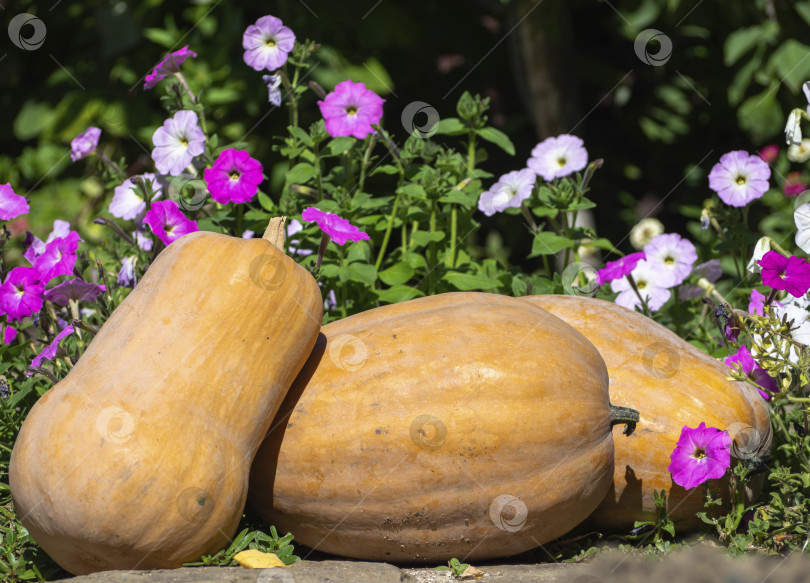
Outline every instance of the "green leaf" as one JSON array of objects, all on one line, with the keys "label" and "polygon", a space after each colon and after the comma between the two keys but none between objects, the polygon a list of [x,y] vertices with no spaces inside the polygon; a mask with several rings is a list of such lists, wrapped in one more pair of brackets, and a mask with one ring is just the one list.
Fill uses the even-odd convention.
[{"label": "green leaf", "polygon": [[772,65],[784,84],[788,86],[793,93],[797,93],[803,82],[810,78],[810,46],[804,44],[794,39],[789,39],[782,43],[779,47],[771,56],[768,65]]},{"label": "green leaf", "polygon": [[532,253],[527,257],[532,258],[541,255],[547,255],[554,254],[563,249],[573,247],[574,241],[551,232],[547,231],[537,232],[534,238],[532,246]]},{"label": "green leaf", "polygon": [[261,191],[258,191],[257,196],[258,201],[263,208],[269,212],[275,212],[277,209],[276,205],[273,202],[266,194]]},{"label": "green leaf", "polygon": [[366,284],[370,287],[375,284],[377,277],[376,269],[373,265],[357,262],[348,265],[346,269],[347,276],[349,280],[355,281]]},{"label": "green leaf", "polygon": [[356,138],[349,136],[344,136],[342,137],[338,137],[331,140],[324,150],[324,154],[329,156],[340,155],[352,148],[352,146],[357,142]]},{"label": "green leaf", "polygon": [[382,174],[391,175],[399,173],[399,169],[396,166],[388,164],[390,165],[385,165],[377,166],[372,172],[368,175],[371,176],[378,174]]},{"label": "green leaf", "polygon": [[469,92],[465,90],[457,103],[456,110],[460,118],[465,120],[469,120],[473,118],[478,110],[478,106],[476,105],[475,101]]},{"label": "green leaf", "polygon": [[160,28],[148,28],[143,31],[145,37],[152,42],[166,48],[173,48],[176,43],[176,38],[172,33]]},{"label": "green leaf", "polygon": [[764,40],[764,27],[759,25],[740,29],[733,32],[727,37],[724,46],[724,64],[729,67],[735,64],[739,59],[743,55]]},{"label": "green leaf", "polygon": [[368,262],[371,253],[369,244],[364,240],[362,241],[358,241],[348,247],[349,249],[346,258],[346,263],[352,263],[358,261]]},{"label": "green leaf", "polygon": [[415,273],[415,269],[405,262],[400,262],[378,273],[379,279],[389,286],[393,286],[404,283],[411,279]]},{"label": "green leaf", "polygon": [[489,290],[500,287],[500,282],[496,279],[480,275],[476,275],[452,271],[449,271],[441,278],[460,291],[485,290]]},{"label": "green leaf", "polygon": [[[777,87],[775,84],[768,89],[745,100],[738,109],[738,121],[741,127],[750,133],[753,142],[760,143],[781,132],[784,125],[784,117],[781,107],[776,99]],[[810,66],[810,57],[807,62]]]},{"label": "green leaf", "polygon": [[461,190],[454,189],[438,199],[440,202],[461,204],[464,208],[473,208],[477,206],[477,202],[479,198],[479,193],[475,191]]},{"label": "green leaf", "polygon": [[434,134],[453,135],[458,135],[466,133],[468,131],[468,127],[463,122],[457,118],[445,118],[440,120]]},{"label": "green leaf", "polygon": [[515,155],[515,149],[513,144],[506,134],[495,128],[491,127],[487,127],[476,130],[476,134],[482,138],[498,146],[511,156]]},{"label": "green leaf", "polygon": [[313,178],[316,173],[314,166],[304,162],[297,164],[286,173],[286,181],[290,184],[304,184]]},{"label": "green leaf", "polygon": [[296,126],[288,126],[288,130],[290,134],[311,148],[313,147],[313,142],[311,138],[308,133],[301,128]]},{"label": "green leaf", "polygon": [[799,1],[794,4],[794,7],[799,14],[806,23],[810,26],[810,2],[806,1]]},{"label": "green leaf", "polygon": [[428,196],[422,186],[416,184],[410,183],[412,184],[407,184],[398,188],[396,193],[413,198],[411,199],[426,200]]},{"label": "green leaf", "polygon": [[380,302],[395,303],[409,300],[414,298],[424,296],[423,292],[417,288],[405,285],[397,285],[385,290],[374,290]]},{"label": "green leaf", "polygon": [[422,247],[426,245],[432,241],[437,242],[441,241],[445,236],[444,232],[439,231],[432,234],[426,231],[416,231],[412,233],[412,238],[415,246]]},{"label": "green leaf", "polygon": [[762,56],[761,52],[757,52],[753,58],[746,62],[743,66],[739,68],[727,90],[729,103],[734,106],[738,105],[744,97],[753,77],[754,73],[760,70],[762,66]]},{"label": "green leaf", "polygon": [[594,247],[610,251],[617,254],[621,255],[621,252],[615,247],[613,245],[609,239],[605,238],[594,239],[585,244],[590,247]]}]

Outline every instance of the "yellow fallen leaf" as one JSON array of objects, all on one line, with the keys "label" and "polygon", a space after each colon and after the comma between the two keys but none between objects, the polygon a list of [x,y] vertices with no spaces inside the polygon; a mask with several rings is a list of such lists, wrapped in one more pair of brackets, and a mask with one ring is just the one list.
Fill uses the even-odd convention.
[{"label": "yellow fallen leaf", "polygon": [[466,570],[461,574],[461,579],[479,579],[484,576],[484,572],[477,568],[473,566],[468,566]]},{"label": "yellow fallen leaf", "polygon": [[243,568],[255,568],[259,569],[275,567],[288,567],[274,553],[267,553],[254,549],[242,551],[233,557]]}]

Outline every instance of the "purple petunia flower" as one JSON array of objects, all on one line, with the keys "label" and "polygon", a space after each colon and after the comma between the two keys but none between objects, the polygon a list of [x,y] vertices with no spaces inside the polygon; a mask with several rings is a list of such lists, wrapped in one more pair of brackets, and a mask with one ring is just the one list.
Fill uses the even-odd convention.
[{"label": "purple petunia flower", "polygon": [[137,262],[137,256],[126,256],[122,261],[122,267],[118,275],[117,280],[118,286],[134,288],[137,282],[135,270],[135,266]]},{"label": "purple petunia flower", "polygon": [[150,209],[145,215],[143,223],[148,224],[154,234],[160,238],[163,242],[167,246],[184,235],[191,232],[200,231],[196,221],[189,220],[180,210],[178,204],[172,200],[156,202],[152,204]]},{"label": "purple petunia flower", "polygon": [[72,274],[77,257],[76,253],[80,239],[78,233],[71,231],[67,236],[55,238],[46,244],[44,252],[35,259],[33,266],[41,275],[42,282],[47,285],[50,280],[61,275]]},{"label": "purple petunia flower", "polygon": [[361,140],[373,132],[372,124],[378,124],[383,114],[383,104],[385,100],[366,88],[363,82],[355,83],[349,79],[337,84],[333,92],[327,94],[323,100],[317,102],[325,122],[326,131],[333,137],[346,136],[353,136]]},{"label": "purple petunia flower", "polygon": [[196,52],[190,51],[187,44],[185,47],[164,57],[154,69],[145,78],[144,89],[152,89],[158,82],[171,75],[180,71],[180,65],[188,58],[197,56]]},{"label": "purple petunia flower", "polygon": [[709,175],[709,185],[718,195],[725,204],[735,207],[742,207],[754,200],[762,197],[769,187],[769,180],[771,173],[768,163],[757,155],[750,155],[744,151],[732,151],[723,155],[720,160],[712,169]]},{"label": "purple petunia flower", "polygon": [[340,245],[345,244],[348,240],[357,241],[370,239],[367,233],[359,231],[358,227],[351,225],[348,220],[340,218],[337,214],[325,212],[313,207],[307,207],[302,214],[303,221],[315,221],[324,233],[328,235],[334,242]]},{"label": "purple petunia flower", "polygon": [[[27,232],[24,244],[28,248],[22,256],[33,265],[37,258],[45,252],[47,243],[51,243],[55,238],[64,238],[68,236],[72,233],[69,222],[60,219],[56,219],[53,224],[53,229],[44,242],[29,232]],[[74,237],[81,241],[83,240],[75,233]]]},{"label": "purple petunia flower", "polygon": [[[642,258],[630,273],[640,294],[645,300],[649,308],[654,311],[660,309],[671,296],[671,291],[661,284],[662,277],[660,272],[661,266]],[[641,300],[631,286],[629,280],[625,278],[611,281],[611,289],[619,294],[615,300],[615,303],[632,310],[641,305]]]},{"label": "purple petunia flower", "polygon": [[724,363],[730,367],[739,371],[768,392],[758,389],[760,393],[765,400],[770,400],[773,393],[779,392],[778,385],[775,379],[768,374],[764,369],[760,367],[751,354],[747,346],[741,345],[736,353],[725,358]]},{"label": "purple petunia flower", "polygon": [[146,251],[151,251],[153,247],[153,242],[150,238],[143,234],[139,231],[135,231],[134,235],[138,247]]},{"label": "purple petunia flower", "polygon": [[94,301],[98,295],[106,290],[105,285],[99,285],[84,281],[79,278],[75,278],[67,280],[44,292],[44,298],[49,301],[59,305],[65,306],[69,305],[70,301]]},{"label": "purple petunia flower", "polygon": [[628,255],[618,260],[606,263],[605,267],[597,271],[596,280],[600,286],[618,279],[624,278],[627,274],[632,272],[640,261],[645,259],[645,254],[642,250]]},{"label": "purple petunia flower", "polygon": [[[36,356],[35,356],[30,365],[32,367],[37,367],[41,366],[43,362],[52,360],[57,356],[60,340],[74,333],[74,329],[73,325],[67,325],[64,329],[57,334],[52,342],[47,346]],[[28,371],[25,376],[30,376],[34,373]]]},{"label": "purple petunia flower", "polygon": [[[146,206],[140,190],[133,182],[134,176],[126,179],[121,185],[114,188],[114,196],[108,208],[109,212],[114,216],[126,220],[134,220],[144,212]],[[162,196],[162,186],[154,173],[145,173],[139,176],[144,182],[144,184],[149,183],[153,192],[155,193],[153,200],[156,200]]]},{"label": "purple petunia flower", "polygon": [[643,248],[647,260],[656,263],[660,263],[659,273],[663,279],[658,284],[665,287],[673,287],[682,283],[688,277],[697,258],[696,247],[689,241],[674,233],[672,234],[662,234],[655,237],[648,243]]},{"label": "purple petunia flower", "polygon": [[797,298],[804,296],[810,288],[810,265],[804,259],[794,256],[788,258],[775,251],[768,251],[759,262],[763,284],[774,289],[785,290],[793,296]]},{"label": "purple petunia flower", "polygon": [[2,340],[5,345],[9,345],[15,340],[18,335],[18,331],[14,328],[9,325],[4,326]]},{"label": "purple petunia flower", "polygon": [[581,170],[587,165],[588,155],[582,140],[575,136],[564,134],[559,136],[548,138],[537,145],[532,151],[527,166],[538,175],[542,176],[544,180],[550,181],[556,178],[564,177]]},{"label": "purple petunia flower", "polygon": [[727,432],[711,427],[706,427],[705,422],[701,422],[699,426],[693,429],[684,425],[679,439],[671,456],[671,463],[667,469],[671,474],[674,482],[686,489],[691,489],[711,479],[721,478],[730,466],[730,455],[731,439]]},{"label": "purple petunia flower", "polygon": [[289,54],[293,49],[296,38],[294,34],[279,18],[269,15],[258,19],[255,24],[248,26],[243,35],[243,47],[245,51],[243,57],[246,64],[258,72],[264,69],[270,71],[277,70],[285,64]]},{"label": "purple petunia flower", "polygon": [[524,200],[530,197],[537,178],[532,170],[524,169],[519,171],[513,171],[501,176],[495,184],[488,190],[482,193],[478,202],[478,208],[487,216],[491,216],[508,208],[519,208]]},{"label": "purple petunia flower", "polygon": [[156,130],[153,136],[154,149],[151,154],[159,173],[179,176],[192,161],[194,157],[203,153],[205,148],[205,136],[198,124],[198,118],[194,111],[182,110],[175,113],[173,117],[166,120],[162,126]]},{"label": "purple petunia flower", "polygon": [[280,75],[264,75],[262,78],[267,85],[268,91],[268,102],[277,107],[280,107],[282,102],[282,97],[281,88],[282,80]]},{"label": "purple petunia flower", "polygon": [[[752,289],[748,307],[748,313],[763,316],[764,314],[764,303],[766,296],[755,289]],[[781,307],[783,304],[774,300],[773,305]]]},{"label": "purple petunia flower", "polygon": [[87,156],[96,149],[101,133],[101,129],[94,127],[89,127],[85,131],[74,138],[71,142],[71,159],[75,162]]},{"label": "purple petunia flower", "polygon": [[16,267],[10,271],[5,281],[0,287],[0,310],[6,313],[10,322],[19,321],[38,312],[42,308],[44,287],[40,274],[34,267]]},{"label": "purple petunia flower", "polygon": [[257,193],[259,184],[263,181],[263,169],[261,163],[250,157],[249,152],[230,148],[223,151],[211,167],[204,170],[204,180],[214,200],[220,204],[235,203],[246,203]]},{"label": "purple petunia flower", "polygon": [[9,182],[0,186],[0,220],[10,220],[27,213],[31,210],[24,196],[15,194]]}]

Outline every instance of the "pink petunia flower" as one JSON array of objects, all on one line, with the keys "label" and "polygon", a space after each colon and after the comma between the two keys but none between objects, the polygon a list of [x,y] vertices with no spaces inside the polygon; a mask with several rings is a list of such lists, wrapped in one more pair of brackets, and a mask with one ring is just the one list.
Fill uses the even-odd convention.
[{"label": "pink petunia flower", "polygon": [[3,329],[3,333],[2,340],[5,345],[9,345],[15,340],[18,335],[18,330],[10,326],[6,325]]},{"label": "pink petunia flower", "polygon": [[[140,190],[133,182],[134,176],[126,179],[121,185],[114,188],[114,196],[108,208],[109,212],[114,216],[126,220],[134,220],[144,212],[146,206]],[[153,192],[155,193],[153,200],[156,200],[162,196],[162,186],[154,173],[145,173],[139,176],[144,180],[144,184],[149,183]]]},{"label": "pink petunia flower", "polygon": [[40,274],[34,267],[16,267],[10,271],[5,281],[0,287],[0,310],[6,313],[10,322],[19,321],[38,312],[42,308],[44,287]]},{"label": "pink petunia flower", "polygon": [[528,167],[547,181],[564,177],[581,170],[587,165],[588,155],[582,140],[575,136],[564,134],[559,136],[547,138],[535,146],[527,163]]},{"label": "pink petunia flower", "polygon": [[266,70],[271,71],[277,70],[285,64],[289,54],[293,49],[296,38],[294,34],[279,18],[269,15],[258,19],[255,24],[248,26],[243,35],[243,47],[245,51],[243,57],[245,63],[256,71]]},{"label": "pink petunia flower", "polygon": [[346,136],[353,136],[361,140],[373,132],[372,124],[378,124],[383,114],[383,104],[385,100],[366,88],[364,83],[354,83],[349,79],[337,84],[333,92],[327,94],[323,100],[317,102],[324,118],[326,131],[333,137]]},{"label": "pink petunia flower", "polygon": [[[53,360],[57,355],[60,341],[74,332],[74,328],[73,325],[68,325],[58,333],[50,344],[44,348],[42,350],[39,354],[35,356],[30,365],[32,367],[40,367],[43,362]],[[25,376],[31,376],[33,372],[28,371]]]},{"label": "pink petunia flower", "polygon": [[263,169],[261,163],[250,157],[249,152],[230,148],[223,151],[211,167],[204,170],[204,180],[214,200],[220,204],[235,203],[246,203],[257,193],[259,184],[263,181]]},{"label": "pink petunia flower", "polygon": [[501,176],[495,184],[488,190],[482,193],[478,202],[478,208],[487,216],[491,216],[508,208],[519,208],[524,200],[530,197],[536,181],[536,174],[531,169],[524,169],[519,171],[513,171]]},{"label": "pink petunia flower", "polygon": [[736,353],[725,358],[724,362],[726,365],[739,371],[768,392],[758,389],[760,393],[765,400],[770,400],[773,393],[779,392],[778,385],[775,379],[768,374],[764,369],[760,367],[751,354],[747,346],[741,345]]},{"label": "pink petunia flower", "polygon": [[163,242],[167,246],[184,235],[191,232],[200,231],[196,221],[189,220],[180,210],[176,202],[172,200],[156,202],[152,204],[150,209],[145,215],[143,222],[149,225],[153,233],[160,238]]},{"label": "pink petunia flower", "polygon": [[106,290],[106,286],[91,283],[78,278],[75,278],[65,281],[44,292],[44,298],[49,301],[59,305],[65,306],[69,305],[70,301],[91,301],[95,300],[97,296]]},{"label": "pink petunia flower", "polygon": [[[755,289],[752,289],[748,307],[748,313],[763,316],[764,314],[764,303],[766,296]],[[772,305],[782,307],[783,304],[775,300]]]},{"label": "pink petunia flower", "polygon": [[307,207],[302,214],[302,219],[308,222],[315,221],[324,233],[328,235],[334,242],[341,245],[345,244],[348,240],[357,241],[370,239],[367,233],[359,231],[358,227],[351,225],[348,220],[340,218],[337,214],[325,212],[313,207]]},{"label": "pink petunia flower", "polygon": [[[26,233],[26,238],[24,244],[27,248],[23,256],[27,260],[33,265],[37,258],[45,252],[46,248],[46,244],[52,242],[54,239],[67,237],[72,232],[68,221],[56,219],[53,224],[53,229],[44,242],[29,232]],[[75,233],[79,241],[83,240]]]},{"label": "pink petunia flower", "polygon": [[671,474],[674,482],[686,489],[691,489],[711,479],[721,478],[730,466],[730,455],[731,439],[727,432],[711,427],[706,427],[705,422],[701,422],[699,426],[693,429],[684,425],[679,439],[673,452],[670,457],[671,463],[667,469]]},{"label": "pink petunia flower", "polygon": [[144,89],[152,89],[158,82],[171,75],[180,71],[180,65],[188,58],[197,56],[196,52],[190,51],[187,44],[185,47],[164,57],[154,69],[145,78]]},{"label": "pink petunia flower", "polygon": [[137,282],[137,279],[135,271],[135,266],[137,262],[137,256],[128,256],[123,259],[122,266],[117,278],[118,286],[134,288]]},{"label": "pink petunia flower", "polygon": [[779,152],[779,146],[776,144],[771,144],[763,147],[758,153],[759,157],[763,159],[766,163],[770,164],[774,162],[778,158]]},{"label": "pink petunia flower", "polygon": [[71,231],[67,236],[55,238],[46,244],[44,252],[35,259],[33,266],[41,275],[42,282],[47,285],[50,280],[61,275],[72,274],[77,257],[76,253],[80,239],[77,232]]},{"label": "pink petunia flower", "polygon": [[9,182],[0,186],[0,220],[11,220],[30,211],[28,203],[24,197],[15,193]]},{"label": "pink petunia flower", "polygon": [[775,251],[768,251],[759,262],[763,284],[774,289],[785,290],[793,296],[797,298],[804,296],[810,288],[810,265],[804,259],[794,256],[788,258]]},{"label": "pink petunia flower", "polygon": [[783,193],[788,197],[797,197],[809,188],[804,182],[803,177],[801,172],[795,171],[787,174],[783,187]]},{"label": "pink petunia flower", "polygon": [[666,287],[673,287],[682,283],[688,277],[697,258],[696,248],[691,242],[674,233],[658,235],[645,245],[643,249],[648,261],[661,263],[659,272],[662,278],[658,285]]},{"label": "pink petunia flower", "polygon": [[[654,311],[660,309],[671,296],[670,290],[661,283],[662,278],[660,265],[641,259],[630,273],[640,294],[645,300],[649,308]],[[631,286],[629,280],[625,278],[611,281],[611,289],[619,294],[615,300],[615,303],[632,310],[641,305],[641,300]]]},{"label": "pink petunia flower", "polygon": [[153,142],[155,146],[152,152],[152,157],[159,173],[175,176],[179,176],[192,161],[194,157],[203,153],[205,148],[205,136],[198,124],[197,113],[187,110],[182,110],[175,113],[173,117],[166,120],[163,125],[157,129],[153,135]]},{"label": "pink petunia flower", "polygon": [[769,180],[771,173],[768,163],[757,155],[750,155],[744,151],[732,151],[723,155],[720,160],[712,169],[709,175],[709,185],[718,195],[725,204],[735,207],[743,207],[752,201],[762,197],[769,187]]},{"label": "pink petunia flower", "polygon": [[634,270],[640,260],[645,259],[645,254],[642,250],[628,255],[618,260],[606,263],[605,267],[597,271],[596,280],[600,286],[613,281],[623,278]]},{"label": "pink petunia flower", "polygon": [[101,133],[101,129],[94,127],[89,127],[85,131],[74,138],[71,142],[71,159],[75,162],[87,156],[96,149]]}]

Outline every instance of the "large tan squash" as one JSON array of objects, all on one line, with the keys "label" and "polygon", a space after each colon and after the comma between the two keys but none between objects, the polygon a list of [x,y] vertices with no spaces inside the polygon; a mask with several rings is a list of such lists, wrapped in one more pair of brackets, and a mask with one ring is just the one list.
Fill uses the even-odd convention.
[{"label": "large tan squash", "polygon": [[591,517],[600,528],[631,529],[635,521],[656,520],[653,490],[663,490],[668,494],[667,507],[670,516],[681,531],[701,524],[695,513],[703,509],[703,487],[687,491],[673,483],[667,467],[683,426],[696,427],[702,422],[729,432],[734,439],[732,454],[738,458],[752,458],[766,454],[771,441],[771,428],[766,404],[754,387],[744,382],[727,380],[728,367],[682,339],[670,330],[645,316],[607,301],[579,296],[540,295],[521,298],[553,313],[585,335],[599,350],[607,365],[610,377],[610,393],[612,401],[639,410],[640,418],[636,431],[627,438],[615,440],[615,474],[610,492]]},{"label": "large tan squash", "polygon": [[252,468],[249,502],[263,517],[282,531],[291,531],[300,543],[330,553],[369,560],[444,562],[453,557],[475,560],[516,554],[560,536],[585,519],[603,498],[614,473],[606,367],[596,349],[580,334],[549,313],[515,298],[479,293],[449,293],[381,307],[324,326],[312,354],[284,402]]},{"label": "large tan squash", "polygon": [[160,254],[137,286],[108,319],[71,372],[38,401],[23,424],[11,456],[10,485],[16,512],[38,543],[65,569],[77,575],[107,569],[171,568],[222,548],[234,533],[245,504],[249,466],[273,416],[315,343],[322,316],[322,297],[313,277],[265,239],[245,240],[208,232],[197,232],[181,237]]}]

